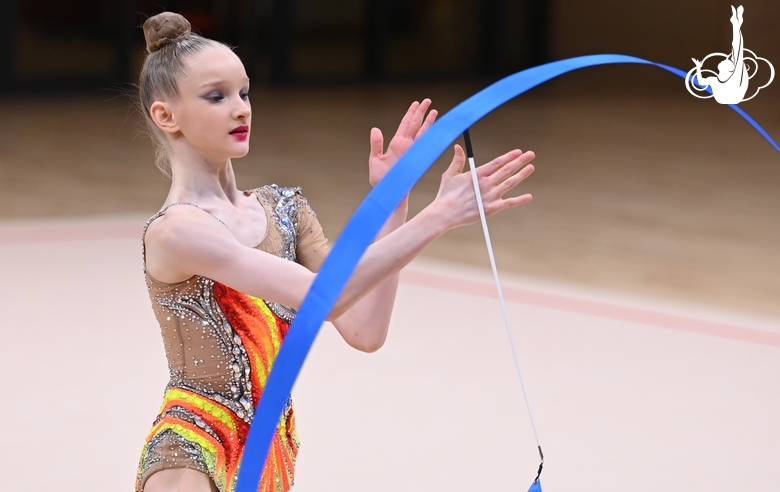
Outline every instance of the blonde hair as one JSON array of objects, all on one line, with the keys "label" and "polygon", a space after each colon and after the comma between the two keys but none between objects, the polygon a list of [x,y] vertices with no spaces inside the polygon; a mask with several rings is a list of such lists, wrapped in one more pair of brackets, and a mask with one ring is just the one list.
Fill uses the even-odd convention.
[{"label": "blonde hair", "polygon": [[149,134],[155,145],[155,164],[167,177],[171,179],[171,168],[166,137],[151,118],[150,110],[153,103],[163,97],[174,97],[179,95],[178,82],[186,69],[186,58],[209,47],[226,46],[222,43],[203,37],[191,31],[191,24],[182,15],[170,12],[163,12],[147,19],[143,26],[147,52],[140,75],[139,86],[139,102]]}]

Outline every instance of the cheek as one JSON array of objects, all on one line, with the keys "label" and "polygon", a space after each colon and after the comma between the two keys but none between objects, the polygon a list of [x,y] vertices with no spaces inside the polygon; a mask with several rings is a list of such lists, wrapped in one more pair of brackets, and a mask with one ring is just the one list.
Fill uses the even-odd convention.
[{"label": "cheek", "polygon": [[185,125],[181,125],[185,135],[199,141],[210,140],[214,138],[218,133],[217,129],[220,116],[218,111],[214,111],[214,108],[206,106],[197,109],[196,111],[189,111],[186,115]]}]

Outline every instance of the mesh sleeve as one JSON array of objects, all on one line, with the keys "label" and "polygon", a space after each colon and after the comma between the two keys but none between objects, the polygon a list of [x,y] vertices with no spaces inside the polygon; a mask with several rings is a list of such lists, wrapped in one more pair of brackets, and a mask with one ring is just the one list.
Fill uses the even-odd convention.
[{"label": "mesh sleeve", "polygon": [[329,252],[329,245],[322,228],[313,210],[305,197],[299,193],[294,197],[298,202],[298,210],[297,247],[296,254],[298,262],[313,272],[318,272]]}]

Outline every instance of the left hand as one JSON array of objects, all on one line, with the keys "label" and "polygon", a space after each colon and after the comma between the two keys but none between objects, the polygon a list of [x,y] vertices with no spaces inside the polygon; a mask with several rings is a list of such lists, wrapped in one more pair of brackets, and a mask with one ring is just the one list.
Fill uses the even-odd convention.
[{"label": "left hand", "polygon": [[[512,190],[534,172],[535,168],[530,162],[536,157],[533,152],[516,149],[494,159],[490,162],[476,168],[485,214],[488,217],[505,209],[529,203],[533,197],[529,194],[506,198],[502,196]],[[464,172],[466,157],[461,145],[455,145],[455,154],[449,168],[443,173],[437,198],[425,209],[433,211],[447,230],[480,221],[480,217],[474,191],[473,178],[470,171]]]},{"label": "left hand", "polygon": [[384,152],[384,142],[382,132],[377,127],[371,129],[370,138],[369,173],[370,185],[375,186],[395,163],[408,149],[416,139],[420,137],[434,122],[438,114],[436,110],[428,110],[431,104],[430,99],[425,99],[420,103],[416,101],[409,107],[389,145],[386,152]]}]

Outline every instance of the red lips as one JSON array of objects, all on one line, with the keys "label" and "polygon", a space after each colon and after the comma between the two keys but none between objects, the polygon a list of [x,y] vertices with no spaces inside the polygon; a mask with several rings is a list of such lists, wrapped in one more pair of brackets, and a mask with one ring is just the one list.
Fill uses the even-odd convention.
[{"label": "red lips", "polygon": [[249,128],[246,124],[233,129],[230,133],[233,137],[240,141],[244,141],[248,138],[248,134]]}]

